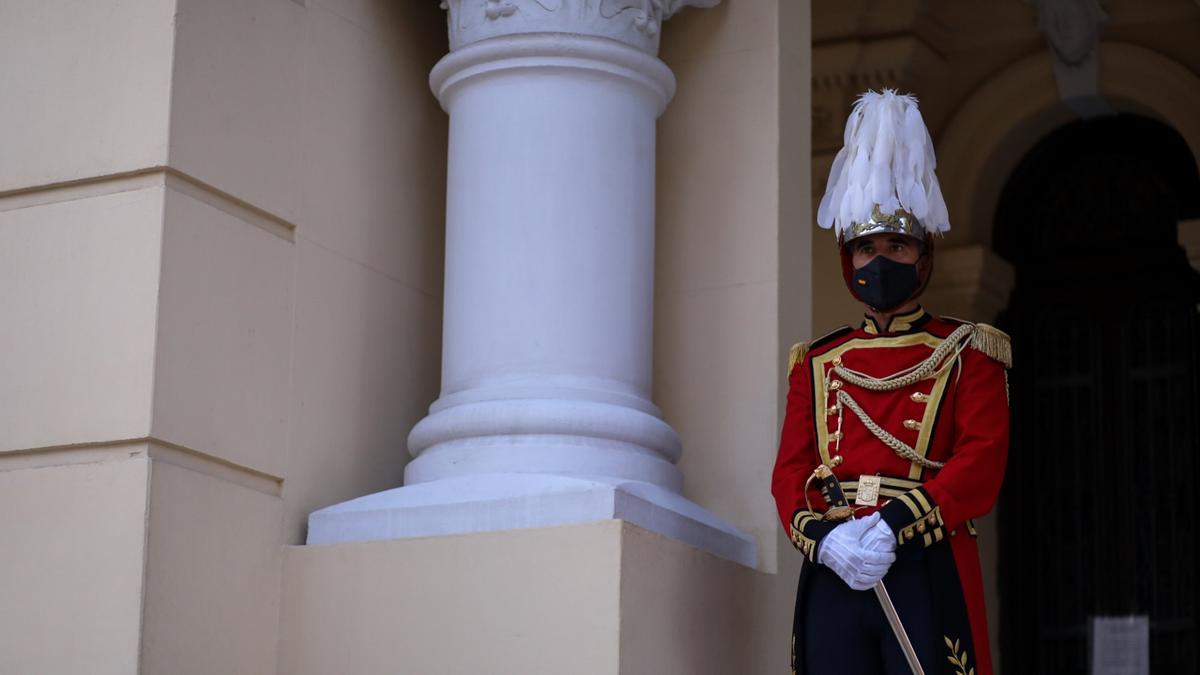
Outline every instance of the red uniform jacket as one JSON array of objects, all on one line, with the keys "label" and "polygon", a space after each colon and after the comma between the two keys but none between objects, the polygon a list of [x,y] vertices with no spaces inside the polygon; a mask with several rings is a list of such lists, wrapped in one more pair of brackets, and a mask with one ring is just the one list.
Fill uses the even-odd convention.
[{"label": "red uniform jacket", "polygon": [[[998,495],[1006,462],[1009,428],[1006,369],[1008,338],[991,327],[976,328],[992,338],[963,348],[952,364],[935,376],[894,391],[875,391],[846,382],[831,370],[835,364],[875,378],[889,378],[922,361],[964,322],[933,317],[920,309],[907,315],[893,317],[888,327],[877,327],[870,318],[860,329],[843,328],[811,344],[790,370],[786,413],[772,486],[781,520],[795,546],[814,564],[821,539],[837,524],[819,520],[826,506],[814,482],[806,497],[804,485],[816,466],[840,456],[843,462],[833,469],[853,506],[861,475],[880,475],[878,507],[862,507],[855,512],[859,518],[878,510],[896,534],[899,547],[926,547],[942,610],[940,625],[950,658],[974,668],[977,675],[990,675],[991,669],[979,560],[971,520],[990,511]],[[874,422],[924,457],[946,464],[942,469],[927,469],[903,457],[879,439],[854,412],[843,406],[839,440],[836,390],[843,387]],[[949,658],[943,661],[952,673],[960,672]]]}]

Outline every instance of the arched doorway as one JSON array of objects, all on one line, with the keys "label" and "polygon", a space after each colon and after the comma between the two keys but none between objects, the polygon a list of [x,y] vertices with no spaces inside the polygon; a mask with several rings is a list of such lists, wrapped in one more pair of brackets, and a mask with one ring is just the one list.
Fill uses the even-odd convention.
[{"label": "arched doorway", "polygon": [[1153,672],[1183,672],[1199,661],[1200,581],[1196,524],[1200,513],[1193,490],[1200,484],[1200,280],[1177,243],[1177,221],[1200,215],[1200,179],[1189,147],[1173,129],[1146,117],[1123,115],[1068,124],[1041,140],[1020,163],[1004,188],[995,217],[994,248],[1015,267],[1016,283],[1009,305],[998,321],[1014,337],[1014,367],[1011,374],[1013,433],[1008,473],[998,509],[1002,663],[1008,673],[1086,673],[1089,616],[1149,614],[1151,625],[1151,665]]}]

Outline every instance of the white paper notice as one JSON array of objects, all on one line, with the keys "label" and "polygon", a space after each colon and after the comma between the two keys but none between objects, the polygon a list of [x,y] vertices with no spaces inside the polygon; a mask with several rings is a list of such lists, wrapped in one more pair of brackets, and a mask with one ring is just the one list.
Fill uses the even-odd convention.
[{"label": "white paper notice", "polygon": [[1114,617],[1092,617],[1089,631],[1091,662],[1090,675],[1149,675],[1149,617],[1144,615]]}]

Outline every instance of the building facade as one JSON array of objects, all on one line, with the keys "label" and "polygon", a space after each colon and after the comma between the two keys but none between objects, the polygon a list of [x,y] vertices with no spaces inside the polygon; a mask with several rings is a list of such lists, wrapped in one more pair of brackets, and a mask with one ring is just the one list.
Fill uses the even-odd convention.
[{"label": "building facade", "polygon": [[[1043,222],[1058,213],[1013,210],[1078,172],[1029,158],[1068,156],[1098,128],[1053,145],[1056,131],[1124,115],[1158,124],[1117,130],[1180,159],[1151,186],[1186,204],[1200,150],[1200,7],[1193,2],[803,2],[791,0],[451,0],[446,3],[378,0],[115,0],[106,3],[8,2],[0,8],[0,346],[0,672],[93,673],[786,673],[798,558],[778,526],[768,488],[781,420],[787,347],[859,318],[842,289],[832,237],[810,221],[854,93],[892,85],[918,93],[936,145],[954,231],[941,243],[929,308],[1020,329],[1057,305],[1020,304],[1040,278],[1011,222]],[[1001,668],[1009,657],[1003,599],[1001,569],[1026,569],[1003,514],[1020,512],[1020,495],[980,529]],[[1163,249],[1200,259],[1200,212],[1160,213]],[[1195,365],[1173,360],[1166,387],[1194,377]],[[1195,323],[1161,353],[1187,352]],[[1155,441],[1179,449],[1196,442],[1194,432]],[[1014,396],[1047,385],[1014,377]]]}]

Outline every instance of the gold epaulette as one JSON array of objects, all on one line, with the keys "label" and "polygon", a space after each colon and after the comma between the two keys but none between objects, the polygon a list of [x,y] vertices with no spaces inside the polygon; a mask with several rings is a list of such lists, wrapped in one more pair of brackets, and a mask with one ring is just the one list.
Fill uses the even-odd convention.
[{"label": "gold epaulette", "polygon": [[1008,334],[990,325],[982,323],[977,323],[970,341],[970,346],[1011,369],[1012,365],[1011,339]]},{"label": "gold epaulette", "polygon": [[790,377],[795,365],[803,359],[809,348],[809,344],[805,342],[796,342],[791,348],[789,354],[787,370],[784,377]]}]

